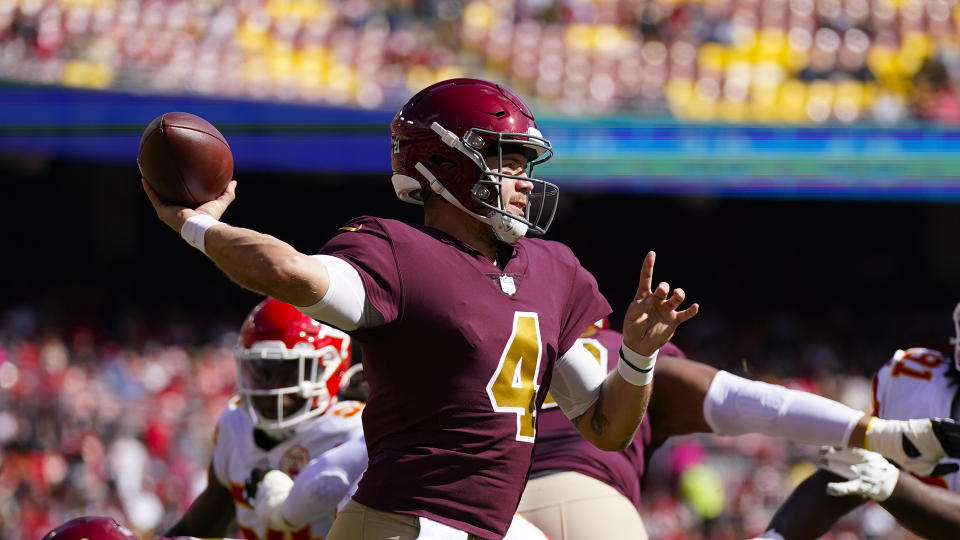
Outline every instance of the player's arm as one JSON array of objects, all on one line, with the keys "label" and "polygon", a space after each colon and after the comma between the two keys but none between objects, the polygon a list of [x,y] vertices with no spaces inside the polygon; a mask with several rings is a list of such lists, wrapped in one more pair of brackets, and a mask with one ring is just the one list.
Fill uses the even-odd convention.
[{"label": "player's arm", "polygon": [[248,229],[228,225],[217,221],[235,197],[236,182],[232,181],[221,196],[200,206],[195,210],[163,202],[144,179],[142,185],[161,220],[206,254],[220,269],[239,285],[296,306],[313,306],[326,294],[329,282],[325,267],[320,261],[298,251],[288,244],[271,236]]},{"label": "player's arm", "polygon": [[651,418],[652,436],[654,441],[661,441],[671,436],[713,431],[704,416],[703,405],[708,389],[719,370],[709,365],[676,356],[660,355],[657,362],[657,391],[652,394],[648,413]]},{"label": "player's arm", "polygon": [[605,379],[600,388],[595,402],[584,414],[571,419],[580,434],[598,448],[608,451],[619,451],[629,446],[646,412],[653,389],[652,382],[639,386],[625,381],[614,372]]},{"label": "player's arm", "polygon": [[170,537],[185,536],[191,536],[205,538],[221,538],[225,536],[235,517],[235,508],[231,492],[216,479],[212,463],[209,469],[207,486],[204,490],[194,501],[182,517],[165,535]]},{"label": "player's arm", "polygon": [[941,488],[926,484],[912,475],[901,473],[891,496],[879,504],[897,519],[899,523],[912,532],[924,538],[955,538],[960,528],[960,494]]},{"label": "player's arm", "polygon": [[653,439],[659,441],[671,436],[702,432],[730,435],[759,433],[809,444],[845,446],[854,440],[859,427],[862,441],[862,430],[868,423],[864,413],[819,395],[744,378],[689,359],[668,356],[658,361],[657,373],[658,387],[651,404],[651,413],[657,421],[653,423]]},{"label": "player's arm", "polygon": [[828,496],[825,489],[828,483],[843,481],[842,477],[824,470],[819,470],[799,484],[774,515],[768,527],[768,534],[764,537],[777,538],[770,532],[774,531],[787,540],[811,540],[819,538],[826,534],[840,518],[868,500],[854,495],[835,497]]},{"label": "player's arm", "polygon": [[657,421],[652,423],[654,441],[660,441],[670,436],[701,432],[712,432],[724,435],[759,433],[808,444],[868,448],[889,457],[910,471],[920,475],[928,475],[945,456],[955,456],[960,448],[960,426],[949,420],[935,419],[890,420],[878,418],[819,395],[743,378],[688,359],[673,357],[664,357],[658,361],[657,373],[658,389],[651,399],[650,412]]},{"label": "player's arm", "polygon": [[595,401],[584,413],[572,416],[565,410],[582,435],[597,447],[606,450],[620,450],[629,445],[646,412],[652,391],[653,371],[658,350],[670,339],[678,326],[696,315],[699,306],[695,304],[684,310],[677,311],[686,296],[682,289],[675,289],[671,295],[669,285],[663,282],[652,290],[652,280],[656,253],[650,251],[644,260],[637,292],[626,313],[623,326],[624,338],[617,369],[608,374],[597,390]]}]

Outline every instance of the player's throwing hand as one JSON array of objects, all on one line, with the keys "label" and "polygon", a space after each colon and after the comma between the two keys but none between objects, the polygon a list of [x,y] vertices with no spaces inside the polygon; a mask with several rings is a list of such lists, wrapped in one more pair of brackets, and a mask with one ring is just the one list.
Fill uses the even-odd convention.
[{"label": "player's throwing hand", "polygon": [[627,310],[623,324],[624,344],[632,350],[643,355],[650,355],[671,339],[677,327],[697,314],[699,307],[696,303],[681,311],[676,311],[685,299],[685,292],[679,288],[670,293],[670,286],[665,282],[660,282],[656,289],[652,289],[653,272],[656,255],[652,250],[646,256],[643,263],[639,285],[635,297]]},{"label": "player's throwing hand", "polygon": [[233,180],[228,183],[224,191],[220,196],[193,209],[162,200],[145,179],[141,179],[143,187],[160,220],[179,233],[184,223],[191,217],[201,214],[205,214],[218,220],[235,198],[235,190],[237,182]]}]

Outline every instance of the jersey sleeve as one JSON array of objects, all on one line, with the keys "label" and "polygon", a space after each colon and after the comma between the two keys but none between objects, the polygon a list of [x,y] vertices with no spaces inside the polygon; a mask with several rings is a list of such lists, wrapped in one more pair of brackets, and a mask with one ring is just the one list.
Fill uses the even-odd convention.
[{"label": "jersey sleeve", "polygon": [[574,266],[572,281],[570,285],[570,295],[568,296],[566,314],[561,330],[558,354],[562,355],[569,350],[587,327],[608,314],[612,311],[606,300],[600,293],[596,280],[592,274],[583,267],[567,247],[563,246],[562,256]]},{"label": "jersey sleeve", "polygon": [[363,283],[367,301],[383,318],[385,324],[397,319],[401,295],[400,275],[389,234],[380,221],[371,217],[361,217],[350,221],[338,230],[337,234],[324,245],[318,254],[335,256],[348,262],[357,270]]},{"label": "jersey sleeve", "polygon": [[[882,418],[891,418],[903,414],[905,409],[912,409],[917,395],[924,395],[924,402],[932,402],[931,393],[937,393],[936,387],[931,387],[931,381],[938,381],[949,368],[949,364],[940,352],[924,348],[911,348],[906,350],[897,350],[892,357],[877,372],[874,381],[874,414]],[[929,416],[921,411],[911,411],[920,417]]]}]

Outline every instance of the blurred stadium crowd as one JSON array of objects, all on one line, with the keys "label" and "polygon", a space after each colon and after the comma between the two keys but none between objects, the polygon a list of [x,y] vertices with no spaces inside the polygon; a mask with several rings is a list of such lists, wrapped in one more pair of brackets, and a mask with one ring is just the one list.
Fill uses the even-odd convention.
[{"label": "blurred stadium crowd", "polygon": [[76,327],[67,335],[23,333],[24,325],[30,326],[35,313],[23,309],[7,315],[0,349],[0,444],[3,450],[0,466],[0,537],[11,540],[37,540],[56,525],[78,515],[110,515],[144,533],[163,523],[168,527],[177,512],[183,512],[205,483],[212,450],[212,435],[216,420],[234,389],[232,343],[217,342],[195,348],[161,343],[177,342],[169,332],[179,332],[178,328],[166,328],[164,334],[135,348],[96,339],[92,329]]},{"label": "blurred stadium crowd", "polygon": [[4,0],[0,2],[0,78],[33,83],[201,94],[393,109],[430,82],[464,74],[501,81],[535,102],[536,109],[564,113],[667,112],[683,120],[798,124],[867,121],[891,124],[910,119],[960,123],[960,102],[956,90],[960,72],[959,8],[955,0],[391,0]]},{"label": "blurred stadium crowd", "polygon": [[[235,389],[232,350],[236,335],[230,323],[212,323],[214,337],[199,336],[196,323],[178,322],[148,330],[128,328],[125,338],[111,339],[101,329],[79,326],[61,332],[40,323],[42,314],[30,308],[16,308],[0,316],[0,494],[0,537],[10,540],[35,540],[66,519],[86,514],[111,515],[143,535],[161,533],[175,521],[204,486],[212,447],[211,438],[217,417]],[[793,486],[814,469],[810,461],[817,449],[759,436],[732,437],[703,436],[673,439],[655,454],[644,496],[644,519],[651,539],[740,539],[760,533]],[[870,407],[870,381],[862,375],[780,378],[771,371],[752,376],[833,397],[859,408]],[[874,505],[847,517],[829,538],[907,538],[885,511]]]}]

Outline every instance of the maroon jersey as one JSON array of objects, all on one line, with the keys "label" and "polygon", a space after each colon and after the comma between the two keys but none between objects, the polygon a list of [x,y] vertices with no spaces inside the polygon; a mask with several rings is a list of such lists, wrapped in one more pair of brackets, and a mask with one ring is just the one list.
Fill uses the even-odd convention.
[{"label": "maroon jersey", "polygon": [[[641,482],[650,455],[656,448],[651,445],[652,436],[649,414],[645,416],[631,444],[624,451],[602,451],[585,439],[555,403],[548,402],[541,411],[536,443],[532,474],[547,471],[574,471],[599,480],[615,488],[634,503],[639,509],[640,502]],[[615,370],[623,337],[620,333],[610,330],[598,330],[595,334],[583,339],[584,346],[603,363],[608,371]],[[660,348],[660,354],[685,357],[682,351],[670,342]]]},{"label": "maroon jersey", "polygon": [[545,396],[555,359],[573,345],[584,329],[610,311],[594,280],[565,245],[550,241],[523,239],[515,245],[503,272],[481,254],[449,235],[428,227],[364,216],[348,223],[320,252],[344,258],[360,272],[369,302],[384,318],[385,324],[351,333],[360,346],[371,393],[362,418],[371,461],[354,497],[360,503],[382,510],[424,516],[486,538],[500,538],[505,534],[519,501],[531,463],[537,411]]}]

